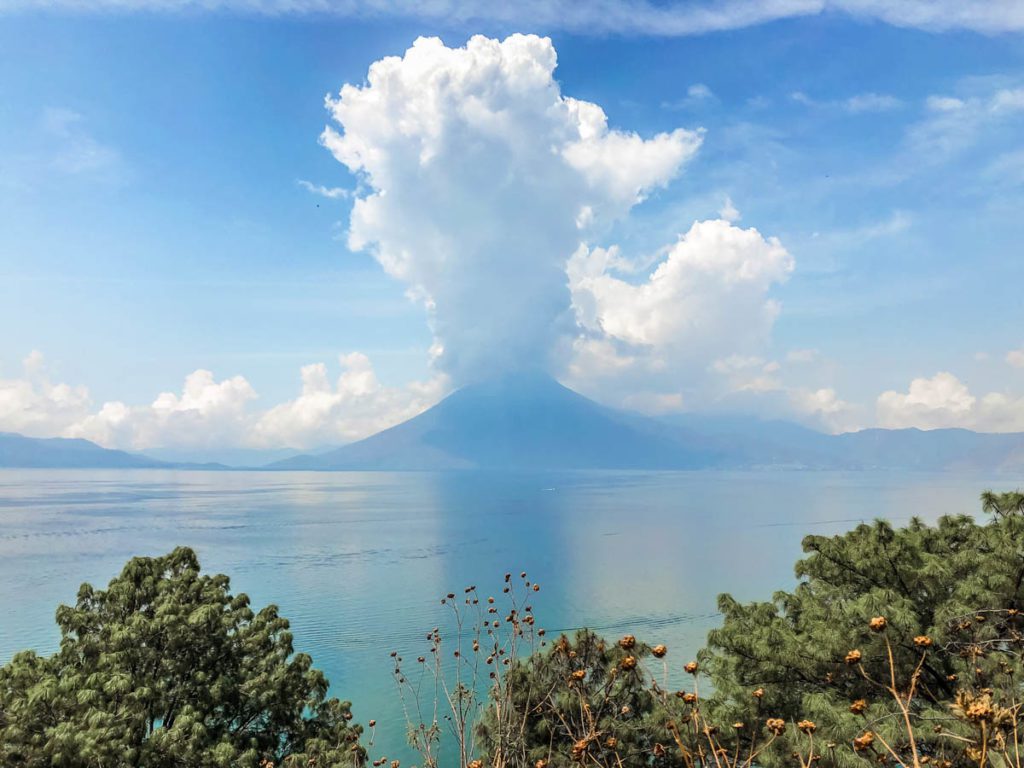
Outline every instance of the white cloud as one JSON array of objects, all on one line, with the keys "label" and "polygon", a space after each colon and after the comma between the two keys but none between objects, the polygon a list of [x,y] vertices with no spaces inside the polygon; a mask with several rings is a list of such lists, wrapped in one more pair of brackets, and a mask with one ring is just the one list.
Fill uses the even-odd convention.
[{"label": "white cloud", "polygon": [[820,356],[819,350],[814,349],[795,349],[789,351],[786,356],[787,363],[808,363],[816,361]]},{"label": "white cloud", "polygon": [[333,387],[328,380],[327,368],[322,362],[301,368],[302,390],[297,398],[261,410],[252,407],[258,396],[249,382],[240,375],[218,381],[212,372],[200,369],[186,376],[181,393],[162,392],[149,405],[131,405],[118,401],[107,402],[95,410],[86,387],[50,383],[42,356],[36,351],[24,360],[21,377],[0,380],[0,432],[15,432],[36,437],[81,437],[107,447],[142,451],[155,448],[195,449],[237,447],[263,448],[278,447],[309,448],[357,440],[412,417],[437,402],[450,388],[444,375],[398,387],[384,386],[377,378],[369,359],[359,352],[341,356],[342,373]]},{"label": "white cloud", "polygon": [[879,426],[890,428],[916,427],[922,429],[957,427],[986,432],[1011,432],[1024,431],[1024,397],[1017,397],[1005,393],[993,392],[977,397],[971,393],[967,386],[951,373],[941,372],[929,379],[921,378],[912,380],[907,394],[888,390],[879,396],[876,406]]},{"label": "white cloud", "polygon": [[617,248],[580,248],[567,265],[575,317],[581,332],[568,353],[565,378],[571,386],[611,402],[627,406],[635,392],[681,394],[691,409],[707,405],[721,389],[723,374],[731,387],[762,391],[777,389],[778,364],[764,360],[760,354],[769,336],[780,306],[769,294],[771,287],[785,280],[793,268],[793,259],[776,238],[765,238],[755,229],[741,229],[724,220],[698,221],[673,245],[663,250],[653,264],[642,269],[623,258]]},{"label": "white cloud", "polygon": [[605,0],[593,3],[581,3],[570,0],[529,0],[519,3],[497,3],[484,0],[436,0],[427,4],[410,0],[204,0],[200,3],[195,0],[9,0],[0,7],[9,12],[30,9],[69,9],[77,11],[228,11],[251,14],[328,14],[346,17],[398,17],[466,26],[496,23],[538,29],[563,29],[588,34],[646,34],[660,36],[685,36],[748,27],[778,20],[841,12],[860,19],[879,20],[892,25],[937,31],[964,29],[991,34],[1024,29],[1024,6],[1017,0],[968,1],[960,0],[681,0],[663,3],[646,0]]},{"label": "white cloud", "polygon": [[414,382],[402,388],[383,386],[377,378],[369,358],[361,353],[351,353],[340,358],[343,371],[333,387],[329,380],[326,366],[321,363],[304,366],[301,371],[302,391],[296,399],[277,405],[261,415],[253,430],[253,441],[255,445],[310,447],[348,442],[362,438],[413,417],[438,401],[447,392],[448,384],[445,376],[436,376],[425,382]]},{"label": "white cloud", "polygon": [[21,377],[13,378],[0,378],[0,432],[15,432],[35,437],[50,437],[60,434],[66,425],[86,416],[91,405],[87,388],[51,382],[46,374],[43,356],[36,350],[23,360]]},{"label": "white cloud", "polygon": [[1005,357],[1005,361],[1014,368],[1024,368],[1024,348],[1007,351]]},{"label": "white cloud", "polygon": [[859,94],[848,98],[842,102],[843,108],[847,111],[855,114],[867,112],[880,112],[893,110],[902,106],[902,101],[892,95],[869,92],[870,93]]},{"label": "white cloud", "polygon": [[855,406],[841,399],[834,388],[828,387],[813,389],[798,387],[787,390],[787,395],[795,417],[803,421],[811,423],[833,433],[858,429],[860,425],[857,421],[857,410]]},{"label": "white cloud", "polygon": [[442,350],[438,365],[460,382],[510,368],[545,367],[558,338],[573,331],[564,263],[584,239],[599,234],[652,191],[670,181],[701,144],[700,133],[681,129],[647,138],[610,128],[600,106],[562,95],[553,75],[557,56],[549,39],[515,34],[501,42],[476,35],[462,48],[449,48],[437,39],[418,39],[403,57],[389,57],[372,64],[364,86],[346,85],[326,103],[339,129],[326,128],[321,141],[369,190],[354,200],[348,241],[351,249],[371,251],[388,273],[407,284],[410,296],[423,302]]},{"label": "white cloud", "polygon": [[636,284],[617,275],[612,250],[581,248],[569,262],[568,273],[577,320],[583,328],[626,343],[659,351],[672,350],[678,357],[710,359],[752,340],[764,341],[778,313],[780,305],[766,296],[771,285],[784,281],[793,269],[793,259],[776,238],[764,238],[755,228],[741,229],[723,220],[696,222],[666,253],[646,280]]},{"label": "white cloud", "polygon": [[63,435],[86,438],[102,445],[143,449],[154,447],[214,447],[233,446],[246,443],[250,419],[247,404],[256,398],[256,392],[243,376],[235,376],[218,382],[209,370],[198,369],[187,376],[181,393],[163,392],[148,406],[130,406],[118,401],[105,403],[99,411],[67,427]]},{"label": "white cloud", "polygon": [[111,171],[120,163],[120,157],[117,151],[94,138],[85,128],[85,122],[81,114],[65,108],[49,108],[43,111],[41,122],[43,135],[51,146],[51,166],[59,172],[75,175]]},{"label": "white cloud", "polygon": [[934,164],[943,161],[972,147],[982,138],[1024,112],[1024,87],[1009,87],[1003,83],[994,83],[992,78],[968,78],[961,84],[957,95],[931,95],[925,100],[926,116],[907,130],[906,142],[919,160]]},{"label": "white cloud", "polygon": [[790,94],[790,100],[808,107],[825,109],[840,110],[853,114],[890,111],[901,107],[904,103],[895,96],[870,92],[854,95],[844,99],[824,100],[818,100],[801,91],[795,91]]},{"label": "white cloud", "polygon": [[740,212],[734,205],[731,197],[726,196],[722,207],[719,211],[719,218],[731,223],[737,223],[742,217]]},{"label": "white cloud", "polygon": [[327,187],[323,185],[316,185],[308,181],[300,179],[296,183],[304,189],[313,194],[330,199],[345,199],[349,197],[353,194],[351,190],[338,187]]},{"label": "white cloud", "polygon": [[937,112],[950,112],[959,110],[965,107],[965,102],[961,99],[953,97],[932,95],[926,98],[926,106],[929,110]]},{"label": "white cloud", "polygon": [[715,100],[715,95],[708,85],[701,83],[696,83],[689,86],[685,97],[674,101],[668,101],[662,102],[661,106],[666,109],[687,109],[699,106],[708,102]]}]

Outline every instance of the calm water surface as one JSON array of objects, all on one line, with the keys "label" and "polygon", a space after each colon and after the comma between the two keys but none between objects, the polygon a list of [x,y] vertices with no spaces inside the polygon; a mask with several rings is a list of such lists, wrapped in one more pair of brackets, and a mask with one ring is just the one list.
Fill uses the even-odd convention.
[{"label": "calm water surface", "polygon": [[378,719],[378,741],[390,758],[402,756],[404,722],[391,677],[390,650],[413,657],[427,650],[423,634],[446,618],[437,597],[475,583],[483,593],[499,592],[504,572],[526,570],[543,588],[533,603],[541,625],[553,630],[590,625],[614,636],[629,631],[648,641],[668,643],[671,657],[681,664],[701,645],[706,630],[717,623],[716,594],[727,591],[742,599],[762,599],[794,583],[792,567],[804,533],[837,533],[878,516],[901,522],[915,515],[931,520],[945,513],[975,513],[980,490],[1016,488],[1018,479],[885,473],[715,472],[589,472],[534,474],[444,473],[310,473],[0,470],[0,664],[24,647],[51,653],[59,640],[53,617],[57,604],[72,601],[82,580],[105,585],[132,555],[164,553],[179,544],[196,548],[204,568],[230,574],[234,590],[248,592],[257,608],[273,601],[292,622],[297,648],[310,653],[332,682],[332,693],[354,701],[357,720]]}]

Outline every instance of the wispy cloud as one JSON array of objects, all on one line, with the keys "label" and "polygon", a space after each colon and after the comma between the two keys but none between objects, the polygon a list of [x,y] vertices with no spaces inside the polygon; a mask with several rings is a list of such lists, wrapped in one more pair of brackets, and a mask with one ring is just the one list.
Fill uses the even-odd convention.
[{"label": "wispy cloud", "polygon": [[903,107],[903,102],[895,96],[870,92],[855,95],[842,99],[835,99],[821,100],[813,98],[802,91],[795,91],[790,94],[791,101],[811,108],[839,110],[852,114],[885,112]]},{"label": "wispy cloud", "polygon": [[309,192],[329,199],[347,199],[353,194],[351,190],[337,187],[328,187],[321,185],[317,185],[305,180],[300,179],[296,181],[298,185]]},{"label": "wispy cloud", "polygon": [[967,79],[956,95],[940,94],[929,96],[925,102],[926,115],[907,130],[907,144],[917,155],[931,163],[941,162],[975,145],[985,133],[1012,118],[1024,114],[1024,87],[980,79]]},{"label": "wispy cloud", "polygon": [[467,26],[489,23],[530,26],[535,29],[561,29],[598,34],[614,33],[683,36],[742,28],[785,19],[839,12],[860,19],[877,20],[896,26],[938,31],[964,29],[989,34],[1024,30],[1024,4],[1018,0],[967,3],[962,0],[893,0],[883,3],[873,0],[695,0],[658,3],[651,0],[601,0],[584,4],[571,0],[528,0],[518,3],[498,3],[487,0],[436,0],[427,4],[416,0],[10,0],[0,5],[0,12],[33,9],[130,12],[224,11],[268,15],[299,14],[325,14],[349,17],[404,17]]},{"label": "wispy cloud", "polygon": [[43,133],[54,150],[51,159],[51,166],[62,173],[79,174],[110,170],[120,162],[120,155],[115,149],[98,141],[87,131],[82,114],[69,109],[52,107],[45,110],[42,116],[41,123]]},{"label": "wispy cloud", "polygon": [[716,100],[715,94],[708,86],[702,83],[696,83],[689,86],[685,97],[672,101],[663,101],[661,105],[664,109],[680,110],[689,109],[703,105]]}]

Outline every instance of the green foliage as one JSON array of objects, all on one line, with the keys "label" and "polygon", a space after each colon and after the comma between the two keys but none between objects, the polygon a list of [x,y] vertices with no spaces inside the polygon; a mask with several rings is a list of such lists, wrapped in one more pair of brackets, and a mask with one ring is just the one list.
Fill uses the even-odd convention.
[{"label": "green foliage", "polygon": [[546,649],[513,661],[500,686],[495,687],[477,732],[484,765],[534,766],[539,764],[559,768],[583,764],[602,766],[683,766],[666,725],[669,719],[664,702],[643,663],[652,657],[652,649],[628,636],[617,644],[609,644],[589,630],[579,630],[572,639],[564,635]]},{"label": "green foliage", "polygon": [[[996,517],[984,526],[967,517],[945,517],[932,527],[916,519],[900,530],[880,521],[835,537],[807,536],[802,545],[807,556],[795,566],[800,583],[793,592],[778,592],[770,602],[742,604],[726,595],[719,599],[724,625],[708,634],[708,647],[702,655],[716,692],[708,707],[714,719],[726,723],[748,711],[752,691],[763,687],[761,706],[765,714],[791,721],[807,718],[816,722],[820,739],[834,745],[850,745],[854,737],[868,729],[902,750],[908,738],[897,699],[885,691],[892,681],[903,696],[916,678],[916,694],[909,705],[922,755],[969,764],[966,754],[947,755],[951,734],[967,727],[950,714],[959,690],[992,691],[993,699],[1008,703],[1021,700],[1020,608],[1024,598],[1024,521],[1019,494],[984,494],[981,501]],[[851,765],[861,760],[851,749],[828,752],[832,764]],[[782,748],[760,759],[765,766],[782,765],[790,751]],[[887,618],[885,632],[871,632],[868,622],[879,615]],[[861,699],[870,705],[864,713],[851,712],[851,704]],[[800,736],[790,734],[792,750]],[[847,656],[857,650],[861,661]]]},{"label": "green foliage", "polygon": [[294,654],[288,623],[272,605],[254,613],[245,594],[231,595],[226,575],[202,575],[194,551],[180,547],[164,557],[132,559],[104,592],[82,584],[75,606],[61,606],[56,613],[62,636],[60,650],[48,659],[23,651],[0,670],[0,764],[7,768],[62,766],[69,768],[172,767],[349,766],[363,764],[359,727],[350,725],[349,704],[326,696],[328,683],[306,654]]}]

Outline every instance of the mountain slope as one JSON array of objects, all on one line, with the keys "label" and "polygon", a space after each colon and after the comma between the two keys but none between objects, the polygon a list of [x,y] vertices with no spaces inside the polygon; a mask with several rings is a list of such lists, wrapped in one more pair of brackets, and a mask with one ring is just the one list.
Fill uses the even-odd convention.
[{"label": "mountain slope", "polygon": [[269,465],[267,469],[286,470],[585,469],[792,468],[830,470],[890,469],[899,470],[1024,472],[1024,434],[986,434],[957,429],[923,431],[871,429],[833,436],[784,421],[765,421],[747,417],[686,414],[659,420],[606,408],[541,375],[516,375],[462,388],[417,417],[358,442],[315,456],[298,456]]},{"label": "mountain slope", "polygon": [[13,433],[0,433],[0,468],[158,468],[224,469],[219,465],[203,465],[163,462],[141,455],[108,449],[84,439],[50,438],[33,438]]},{"label": "mountain slope", "polygon": [[516,375],[462,388],[419,416],[363,440],[317,456],[301,456],[271,464],[271,469],[398,469],[409,470],[488,468],[498,469],[641,468],[697,468],[718,465],[724,458],[719,447],[687,440],[687,432],[655,420],[606,408],[541,375]]}]

